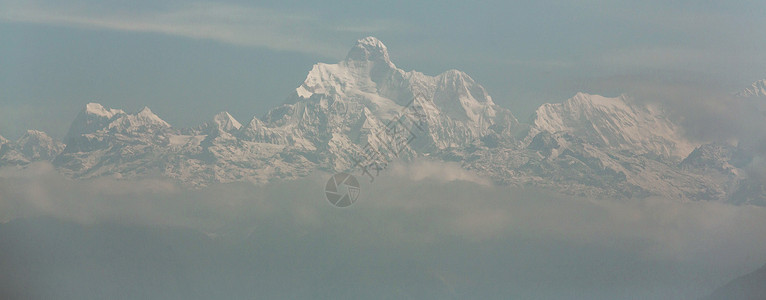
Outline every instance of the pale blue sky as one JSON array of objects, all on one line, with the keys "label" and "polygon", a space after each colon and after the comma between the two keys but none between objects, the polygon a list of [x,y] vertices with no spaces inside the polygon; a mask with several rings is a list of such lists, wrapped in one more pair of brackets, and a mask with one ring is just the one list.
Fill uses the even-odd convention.
[{"label": "pale blue sky", "polygon": [[523,121],[539,103],[562,101],[580,90],[610,96],[627,93],[652,100],[734,92],[766,76],[766,40],[761,33],[766,26],[766,4],[761,1],[637,1],[617,4],[610,1],[490,1],[479,3],[464,1],[383,1],[367,3],[356,1],[309,2],[281,1],[238,1],[216,2],[171,1],[34,1],[0,0],[0,135],[15,139],[27,128],[41,129],[61,138],[77,112],[89,101],[134,111],[146,105],[176,127],[192,126],[210,119],[217,111],[228,110],[243,123],[277,105],[302,81],[314,62],[338,62],[357,39],[373,34],[387,44],[393,61],[401,68],[435,74],[454,68],[468,73],[486,87],[497,103],[510,109]]}]

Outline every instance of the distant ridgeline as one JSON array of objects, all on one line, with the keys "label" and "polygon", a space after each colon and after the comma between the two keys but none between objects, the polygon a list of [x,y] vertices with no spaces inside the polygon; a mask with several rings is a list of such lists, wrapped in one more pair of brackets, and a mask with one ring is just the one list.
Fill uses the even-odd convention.
[{"label": "distant ridgeline", "polygon": [[[146,107],[135,114],[89,102],[76,118],[63,141],[56,141],[40,131],[29,131],[15,142],[0,137],[0,166],[23,166],[35,161],[50,161],[63,174],[72,178],[164,176],[178,180],[181,184],[198,187],[221,182],[265,182],[303,177],[315,170],[355,172],[353,158],[371,147],[382,161],[425,159],[460,162],[464,167],[501,184],[542,187],[570,194],[591,197],[639,198],[657,196],[681,199],[726,201],[731,203],[766,205],[766,191],[762,179],[748,173],[755,155],[750,146],[720,143],[700,144],[686,140],[680,128],[661,107],[637,103],[624,95],[612,98],[579,93],[564,102],[540,106],[526,122],[519,122],[509,110],[495,104],[484,88],[462,71],[450,70],[435,76],[399,69],[390,59],[386,46],[374,37],[358,40],[344,60],[334,64],[318,63],[311,69],[304,82],[291,93],[284,103],[243,125],[226,112],[219,113],[208,122],[193,128],[174,128]],[[419,128],[411,142],[394,152],[385,150],[394,138],[388,126],[408,104],[420,112]],[[764,80],[737,95],[755,108],[764,94]]]}]

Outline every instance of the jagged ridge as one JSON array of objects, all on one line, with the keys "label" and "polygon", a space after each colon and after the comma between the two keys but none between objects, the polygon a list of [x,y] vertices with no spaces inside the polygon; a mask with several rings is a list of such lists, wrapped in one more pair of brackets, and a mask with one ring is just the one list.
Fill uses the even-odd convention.
[{"label": "jagged ridge", "polygon": [[[397,68],[383,43],[371,36],[357,41],[344,60],[336,64],[316,63],[298,88],[280,105],[243,125],[226,112],[217,113],[209,122],[194,128],[174,128],[147,108],[133,114],[91,102],[78,114],[64,140],[66,147],[37,133],[15,143],[0,138],[0,158],[3,164],[22,165],[35,160],[51,160],[63,173],[76,178],[89,178],[108,175],[117,177],[168,176],[190,185],[200,186],[215,182],[253,181],[260,182],[305,176],[315,169],[331,171],[353,171],[355,157],[372,149],[379,154],[374,159],[383,164],[392,160],[427,156],[434,159],[462,162],[463,166],[504,184],[543,186],[566,193],[595,197],[645,197],[655,195],[676,198],[730,200],[739,193],[749,195],[738,199],[763,199],[749,191],[758,191],[758,185],[748,181],[738,154],[736,147],[700,145],[685,140],[680,128],[662,113],[661,108],[635,103],[627,96],[611,98],[580,93],[562,103],[543,105],[535,111],[528,124],[520,124],[510,111],[495,104],[484,88],[464,72],[452,70],[433,76]],[[397,138],[390,128],[395,120],[404,120],[414,139],[391,150]],[[740,188],[747,181],[747,189]]]}]

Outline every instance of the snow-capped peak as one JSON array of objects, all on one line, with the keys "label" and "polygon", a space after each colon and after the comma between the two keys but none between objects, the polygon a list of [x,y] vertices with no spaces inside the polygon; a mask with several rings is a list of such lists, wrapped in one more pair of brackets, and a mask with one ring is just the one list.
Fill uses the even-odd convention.
[{"label": "snow-capped peak", "polygon": [[358,40],[355,46],[351,48],[345,60],[335,64],[318,63],[314,65],[301,86],[296,89],[297,96],[307,99],[316,94],[324,95],[354,93],[359,92],[376,94],[380,88],[379,83],[395,73],[403,73],[390,60],[386,46],[373,36]]},{"label": "snow-capped peak", "polygon": [[347,62],[381,62],[393,68],[395,68],[394,64],[390,60],[387,48],[381,41],[374,37],[368,35],[368,37],[358,40],[356,45],[348,52],[346,59]]},{"label": "snow-capped peak", "polygon": [[601,116],[608,117],[615,114],[609,111],[619,107],[618,111],[625,111],[629,110],[623,101],[622,97],[618,98],[608,98],[598,95],[592,95],[578,92],[575,96],[561,103],[554,104],[550,103],[543,104],[535,111],[532,117],[531,124],[539,130],[554,133],[565,131],[572,131],[576,127],[583,127],[581,122],[589,122],[594,118],[593,114],[598,112]]},{"label": "snow-capped peak", "polygon": [[[55,147],[61,147],[59,142],[55,141],[49,136],[45,132],[37,130],[27,130],[23,136],[19,138],[19,139],[16,143],[25,147],[40,146],[57,148]],[[63,147],[60,149],[63,150]]]},{"label": "snow-capped peak", "polygon": [[[17,141],[6,141],[0,137],[0,164],[26,164],[36,160],[50,160],[62,173],[77,178],[91,178],[114,175],[123,178],[164,175],[186,184],[200,186],[215,182],[263,182],[307,176],[317,169],[328,171],[357,170],[358,159],[375,164],[420,157],[438,160],[459,161],[462,166],[501,183],[536,187],[585,196],[632,197],[661,196],[697,199],[730,199],[744,203],[765,199],[763,185],[750,183],[747,172],[740,172],[740,164],[753,159],[749,149],[714,145],[702,146],[689,155],[699,145],[686,140],[680,127],[657,106],[643,104],[623,95],[614,98],[578,93],[568,100],[539,107],[529,124],[519,124],[510,111],[495,104],[484,88],[465,73],[453,69],[435,76],[396,68],[390,60],[386,46],[374,37],[358,40],[345,59],[335,64],[317,63],[311,70],[303,83],[283,104],[269,110],[262,120],[255,118],[244,126],[226,112],[217,113],[209,122],[194,128],[173,128],[147,108],[130,113],[93,103],[87,104],[73,123],[64,147],[41,132],[30,131]],[[746,96],[766,95],[766,79],[755,83]],[[748,98],[741,102],[766,103],[765,98]]]},{"label": "snow-capped peak", "polygon": [[72,139],[83,134],[90,133],[105,128],[114,117],[121,115],[125,115],[124,111],[117,109],[106,108],[98,103],[88,103],[82,111],[77,116],[73,122],[65,138],[65,143]]},{"label": "snow-capped peak", "polygon": [[22,164],[37,160],[50,160],[63,151],[64,147],[64,144],[51,138],[44,132],[37,130],[27,130],[11,147],[4,152],[0,160],[9,161]]},{"label": "snow-capped peak", "polygon": [[495,106],[491,98],[483,87],[475,82],[470,76],[461,71],[452,69],[441,74],[436,78],[437,84],[437,88],[433,98],[436,105],[444,112],[456,119],[470,120],[473,122],[481,122],[482,117],[494,116]]},{"label": "snow-capped peak", "polygon": [[22,138],[27,138],[40,139],[38,138],[46,139],[50,139],[50,137],[44,132],[37,130],[33,130],[31,129],[26,131]]},{"label": "snow-capped peak", "polygon": [[[430,76],[414,71],[406,71],[396,68],[389,58],[386,46],[375,37],[367,37],[358,41],[345,60],[335,64],[317,63],[311,70],[301,86],[297,88],[293,99],[288,99],[288,104],[273,111],[266,120],[267,124],[287,114],[304,115],[306,107],[321,107],[322,113],[342,113],[346,119],[359,121],[353,118],[365,118],[370,117],[382,121],[390,120],[403,110],[407,110],[420,118],[419,122],[428,123],[427,135],[436,148],[456,147],[476,140],[487,133],[490,127],[494,126],[493,130],[515,126],[517,122],[510,112],[495,105],[485,89],[466,74],[457,70],[450,70],[436,76]],[[306,118],[298,117],[291,120],[303,120]],[[315,114],[309,113],[317,120],[325,117],[317,118]],[[414,103],[413,108],[406,108]]]},{"label": "snow-capped peak", "polygon": [[659,111],[654,107],[633,104],[625,95],[612,98],[578,92],[575,96],[562,103],[554,104],[544,104],[537,109],[531,121],[533,129],[528,140],[541,131],[552,133],[566,132],[582,137],[591,144],[624,150],[629,150],[639,153],[653,153],[668,157],[686,157],[695,147],[680,135],[680,129]]},{"label": "snow-capped peak", "polygon": [[170,127],[170,125],[155,114],[146,106],[136,114],[136,118],[141,121],[142,125],[154,125],[162,127]]},{"label": "snow-capped peak", "polygon": [[142,110],[135,114],[128,114],[119,109],[106,108],[100,104],[96,103],[88,103],[83,111],[81,111],[73,122],[65,138],[65,142],[68,144],[74,139],[82,135],[96,132],[102,130],[112,130],[120,132],[135,132],[147,129],[167,128],[171,126],[152,112],[148,107],[144,107]]},{"label": "snow-capped peak", "polygon": [[117,109],[108,109],[98,103],[88,103],[85,108],[83,112],[86,114],[93,115],[106,118],[110,118],[119,113],[125,113],[121,110]]},{"label": "snow-capped peak", "polygon": [[220,130],[221,129],[225,131],[238,130],[243,126],[236,119],[227,112],[224,111],[219,113],[214,116],[213,121],[217,126]]},{"label": "snow-capped peak", "polygon": [[755,82],[749,87],[738,93],[737,92],[737,96],[742,97],[766,97],[766,79],[762,79]]}]

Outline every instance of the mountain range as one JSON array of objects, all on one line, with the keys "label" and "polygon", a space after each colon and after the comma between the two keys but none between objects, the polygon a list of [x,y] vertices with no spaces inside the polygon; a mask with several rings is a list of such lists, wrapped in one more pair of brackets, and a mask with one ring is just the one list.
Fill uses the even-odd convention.
[{"label": "mountain range", "polygon": [[[525,121],[521,122],[507,109],[496,105],[485,89],[468,75],[458,70],[450,70],[435,76],[399,69],[391,60],[386,46],[373,36],[358,40],[344,60],[334,64],[316,63],[301,85],[288,96],[284,103],[268,111],[264,116],[241,123],[226,112],[218,113],[205,123],[194,128],[174,128],[146,107],[135,114],[89,102],[77,115],[63,141],[56,141],[42,131],[28,130],[17,142],[0,138],[0,166],[24,166],[35,161],[49,161],[63,174],[71,178],[84,179],[106,176],[125,178],[156,176],[173,178],[185,185],[200,187],[213,183],[274,181],[306,176],[315,170],[334,172],[346,171],[362,175],[360,166],[375,166],[378,170],[394,160],[410,161],[415,158],[455,162],[499,184],[540,187],[578,196],[597,197],[638,198],[657,196],[678,199],[723,201],[741,204],[766,205],[766,189],[763,181],[749,172],[749,166],[757,155],[746,147],[727,143],[698,143],[685,138],[683,128],[660,106],[638,102],[626,95],[611,97],[579,93],[563,102],[542,105]],[[766,80],[761,80],[736,96],[755,103],[765,103]]]}]

